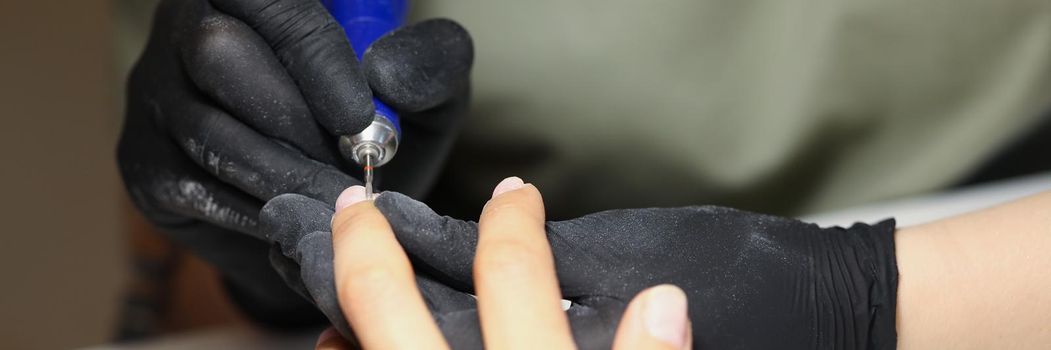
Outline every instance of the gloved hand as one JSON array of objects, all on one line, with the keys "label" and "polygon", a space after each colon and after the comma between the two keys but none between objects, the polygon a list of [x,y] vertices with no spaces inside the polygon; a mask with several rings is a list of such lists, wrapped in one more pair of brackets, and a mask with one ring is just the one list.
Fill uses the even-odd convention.
[{"label": "gloved hand", "polygon": [[[659,209],[636,209],[608,211],[546,225],[564,298],[574,303],[567,312],[577,344],[583,349],[609,349],[619,319],[631,297],[647,287],[665,283],[676,284],[688,293],[695,348],[732,349],[894,348],[896,340],[895,330],[897,273],[893,243],[894,221],[888,220],[875,225],[857,224],[849,228],[823,228],[795,220],[717,207],[707,206]],[[456,349],[481,349],[481,341],[474,301],[466,294],[472,291],[472,264],[477,241],[477,224],[437,215],[425,205],[399,193],[385,192],[374,203],[387,217],[400,242],[415,264],[421,291],[447,341]],[[340,312],[332,276],[331,236],[328,228],[332,207],[297,194],[276,197],[263,209],[264,228],[282,248],[283,258],[300,261],[303,270],[287,272],[302,275],[305,289],[348,340],[352,337]],[[316,213],[313,217],[295,213]]]},{"label": "gloved hand", "polygon": [[331,204],[341,190],[357,182],[358,167],[343,160],[337,149],[338,136],[360,132],[373,119],[372,95],[376,95],[402,114],[403,142],[396,158],[376,174],[383,187],[420,195],[430,187],[451,144],[467,99],[469,70],[473,59],[473,43],[464,29],[450,20],[432,20],[404,27],[375,41],[359,64],[341,28],[317,0],[165,0],[158,8],[148,46],[129,78],[125,123],[118,148],[118,160],[123,180],[136,206],[168,235],[221,269],[235,299],[252,317],[273,325],[293,325],[312,321],[318,313],[294,296],[267,264],[267,243],[257,227],[257,215],[264,202],[281,193],[299,193]]},{"label": "gloved hand", "polygon": [[[334,212],[334,206],[302,195],[286,194],[275,197],[264,206],[260,214],[261,227],[278,249],[273,250],[270,257],[281,276],[301,295],[312,301],[344,338],[353,340],[354,336],[342,312],[334,282],[331,222]],[[417,282],[419,289],[431,311],[439,318],[439,325],[444,324],[443,320],[454,320],[457,325],[468,323],[467,327],[460,327],[468,336],[461,335],[458,329],[442,328],[454,348],[481,349],[481,341],[477,334],[478,324],[476,315],[471,312],[475,309],[475,301],[472,296],[449,287],[423,273],[417,273]]]},{"label": "gloved hand", "polygon": [[[790,219],[720,207],[716,206],[614,210],[546,224],[563,296],[574,304],[567,312],[580,348],[608,348],[623,310],[634,295],[649,286],[668,283],[681,287],[688,295],[695,349],[782,349],[849,348],[888,349],[896,347],[895,329],[897,273],[893,245],[894,220],[888,220],[875,225],[856,224],[849,228],[824,228]],[[477,225],[437,215],[423,204],[398,193],[383,193],[374,204],[385,214],[403,248],[421,271],[428,271],[438,280],[464,292],[471,291],[472,263],[477,241]]]}]

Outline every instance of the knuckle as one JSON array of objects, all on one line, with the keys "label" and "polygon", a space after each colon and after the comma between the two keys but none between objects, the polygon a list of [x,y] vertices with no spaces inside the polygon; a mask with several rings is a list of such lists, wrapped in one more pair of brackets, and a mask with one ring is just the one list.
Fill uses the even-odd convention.
[{"label": "knuckle", "polygon": [[336,213],[332,224],[334,239],[339,239],[354,232],[367,232],[380,230],[384,229],[383,222],[375,209],[369,203],[359,203]]},{"label": "knuckle", "polygon": [[358,266],[354,266],[344,273],[339,285],[339,289],[353,296],[362,300],[376,300],[376,298],[382,298],[388,295],[387,291],[391,290],[397,285],[398,277],[397,271],[390,267],[373,263],[365,263]]},{"label": "knuckle", "polygon": [[436,45],[446,50],[446,55],[459,58],[466,55],[469,60],[473,53],[473,41],[468,31],[458,23],[448,19],[440,18],[427,21],[421,23],[420,29],[425,30],[431,34],[437,42]]},{"label": "knuckle", "polygon": [[363,66],[370,83],[377,92],[400,108],[415,111],[432,108],[448,100],[467,85],[470,70],[473,60],[473,46],[470,37],[464,29],[453,21],[442,19],[431,19],[387,34],[371,45],[364,55]]},{"label": "knuckle", "polygon": [[477,254],[475,264],[475,273],[481,276],[503,276],[510,277],[519,276],[530,273],[542,259],[542,254],[535,249],[516,240],[501,240],[488,242],[480,248]]},{"label": "knuckle", "polygon": [[184,66],[191,67],[190,72],[218,72],[222,70],[224,59],[245,51],[246,42],[244,33],[246,29],[237,21],[222,15],[210,15],[202,18],[198,23],[194,31],[188,35],[180,50]]},{"label": "knuckle", "polygon": [[420,23],[429,26],[435,26],[444,29],[457,35],[465,36],[469,34],[466,29],[458,22],[452,19],[446,18],[435,18],[427,20]]},{"label": "knuckle", "polygon": [[308,42],[320,35],[336,33],[339,28],[320,4],[307,1],[292,3],[282,2],[274,5],[261,8],[255,16],[260,23],[266,23],[266,25],[256,26],[263,36],[267,38],[276,51],[281,51]]},{"label": "knuckle", "polygon": [[534,211],[521,204],[522,199],[517,197],[520,197],[518,193],[508,193],[492,201],[485,206],[483,217],[492,220],[501,220],[501,218],[518,217],[527,218],[536,221],[543,221],[544,218]]},{"label": "knuckle", "polygon": [[[514,201],[506,200],[502,197],[497,199],[492,200],[485,208],[488,216],[518,215],[525,210]],[[505,194],[506,197],[514,194]]]},{"label": "knuckle", "polygon": [[238,24],[236,21],[221,15],[209,15],[202,18],[197,25],[197,29],[192,38],[189,46],[195,54],[199,55],[214,52],[222,48],[239,42],[236,37],[239,31]]}]

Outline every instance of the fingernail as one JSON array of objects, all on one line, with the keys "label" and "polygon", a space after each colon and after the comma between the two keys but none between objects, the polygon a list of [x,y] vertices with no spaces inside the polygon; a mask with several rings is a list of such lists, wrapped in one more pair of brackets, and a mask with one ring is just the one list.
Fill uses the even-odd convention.
[{"label": "fingernail", "polygon": [[663,285],[652,288],[645,302],[643,315],[645,328],[651,336],[678,349],[683,348],[687,341],[687,329],[688,319],[686,294],[679,288],[672,285]]},{"label": "fingernail", "polygon": [[508,177],[501,181],[495,188],[491,197],[494,198],[504,193],[522,188],[524,184],[523,179],[516,177]]},{"label": "fingernail", "polygon": [[337,212],[338,211],[362,201],[366,199],[365,187],[361,186],[353,186],[344,190],[337,199],[335,207]]},{"label": "fingernail", "polygon": [[333,328],[328,328],[322,332],[319,336],[315,344],[315,348],[319,347],[334,338],[340,336],[338,332]]}]

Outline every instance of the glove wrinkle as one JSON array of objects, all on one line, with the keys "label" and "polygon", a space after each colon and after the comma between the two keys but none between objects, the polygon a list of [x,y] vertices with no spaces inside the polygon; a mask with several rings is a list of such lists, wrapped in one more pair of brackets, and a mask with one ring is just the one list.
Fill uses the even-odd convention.
[{"label": "glove wrinkle", "polygon": [[286,283],[291,285],[304,284],[309,295],[304,296],[313,302],[316,307],[326,316],[330,324],[343,334],[351,335],[351,328],[344,315],[338,301],[338,292],[336,288],[332,263],[333,259],[332,238],[330,232],[313,232],[306,235],[298,242],[296,251],[294,255],[301,270],[301,281],[290,280],[286,279]]},{"label": "glove wrinkle", "polygon": [[470,235],[456,235],[462,232],[473,232],[477,230],[477,223],[460,221],[448,217],[440,216],[425,205],[396,192],[383,192],[373,203],[385,214],[392,227],[402,227],[414,232],[406,235],[398,235],[399,242],[414,261],[431,269],[441,276],[449,277],[449,282],[459,286],[468,286],[464,290],[473,290],[472,273],[471,269],[478,237]]}]

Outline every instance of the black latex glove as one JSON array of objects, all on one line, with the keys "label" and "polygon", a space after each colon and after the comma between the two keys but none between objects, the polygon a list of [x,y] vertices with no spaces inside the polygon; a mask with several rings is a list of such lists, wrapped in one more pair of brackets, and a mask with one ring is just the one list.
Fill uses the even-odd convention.
[{"label": "black latex glove", "polygon": [[[608,349],[627,303],[642,289],[667,282],[681,287],[688,295],[695,348],[722,349],[886,349],[895,347],[895,307],[897,278],[893,242],[894,223],[891,219],[872,226],[858,223],[850,228],[823,228],[795,220],[718,207],[613,210],[546,225],[563,294],[573,305],[567,312],[576,342],[583,349]],[[385,192],[376,199],[375,205],[386,215],[400,242],[414,262],[423,295],[445,337],[455,349],[480,349],[481,339],[475,305],[468,295],[472,290],[472,263],[477,241],[477,224],[437,215],[425,205],[399,193]],[[331,236],[328,227],[332,213],[331,206],[302,196],[290,195],[274,198],[263,211],[264,224],[287,258],[302,262],[302,273],[304,287],[348,339],[351,334],[340,314],[332,274]]]},{"label": "black latex glove", "polygon": [[[628,302],[642,289],[667,282],[681,287],[687,293],[695,349],[890,349],[896,346],[895,326],[897,273],[893,244],[894,220],[888,220],[875,225],[856,224],[849,228],[824,228],[790,219],[718,207],[704,206],[676,208],[611,210],[566,221],[548,222],[546,226],[564,299],[574,302],[568,313],[575,337],[581,348],[609,348],[619,320]],[[419,269],[465,293],[471,291],[473,258],[477,241],[477,224],[439,216],[423,204],[397,193],[386,193],[377,198],[376,206],[386,215],[399,241]]]},{"label": "black latex glove", "polygon": [[384,187],[420,195],[430,187],[449,148],[466,103],[468,76],[474,53],[470,38],[461,26],[447,20],[426,21],[400,29],[375,41],[359,64],[341,28],[318,0],[165,0],[158,7],[148,45],[129,78],[126,117],[118,149],[118,159],[124,182],[136,206],[167,234],[219,268],[238,301],[252,317],[277,326],[309,323],[319,316],[312,307],[296,297],[267,264],[268,244],[257,227],[257,215],[264,202],[281,193],[298,193],[332,204],[341,190],[357,182],[358,167],[343,160],[337,149],[338,135],[355,134],[373,120],[373,93],[402,114],[403,141],[397,157],[377,174]]},{"label": "black latex glove", "polygon": [[[311,300],[328,318],[333,326],[347,339],[353,340],[354,336],[340,308],[334,282],[331,220],[334,213],[333,206],[305,196],[294,194],[286,194],[274,198],[266,204],[260,214],[261,226],[278,248],[272,251],[271,258],[280,273],[297,292]],[[474,297],[449,287],[425,274],[417,273],[417,283],[426,303],[436,318],[450,345],[457,349],[481,349],[481,341]]]}]

